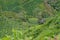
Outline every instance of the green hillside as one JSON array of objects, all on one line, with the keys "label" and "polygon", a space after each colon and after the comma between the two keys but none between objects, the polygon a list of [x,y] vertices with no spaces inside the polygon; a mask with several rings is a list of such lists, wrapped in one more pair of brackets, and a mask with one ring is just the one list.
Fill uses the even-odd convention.
[{"label": "green hillside", "polygon": [[60,0],[0,0],[0,40],[60,40]]}]

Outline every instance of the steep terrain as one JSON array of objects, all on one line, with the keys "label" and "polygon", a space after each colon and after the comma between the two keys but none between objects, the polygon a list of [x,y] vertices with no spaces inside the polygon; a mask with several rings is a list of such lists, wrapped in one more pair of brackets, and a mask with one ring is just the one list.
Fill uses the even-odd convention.
[{"label": "steep terrain", "polygon": [[60,1],[58,0],[0,0],[0,40],[56,40],[54,39],[59,40],[60,40]]}]

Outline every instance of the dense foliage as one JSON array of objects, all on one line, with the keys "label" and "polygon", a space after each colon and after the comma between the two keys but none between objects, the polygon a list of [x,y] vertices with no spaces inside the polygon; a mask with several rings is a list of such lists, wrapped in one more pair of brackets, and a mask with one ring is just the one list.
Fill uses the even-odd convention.
[{"label": "dense foliage", "polygon": [[0,0],[0,40],[60,40],[60,0]]}]

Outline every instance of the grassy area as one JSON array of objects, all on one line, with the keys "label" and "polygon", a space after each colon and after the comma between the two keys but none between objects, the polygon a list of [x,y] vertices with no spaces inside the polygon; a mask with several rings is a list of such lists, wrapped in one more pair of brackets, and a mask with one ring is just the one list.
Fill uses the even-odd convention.
[{"label": "grassy area", "polygon": [[60,40],[60,1],[58,0],[54,0],[56,1],[52,0],[47,0],[49,1],[45,0],[0,0],[0,40]]}]

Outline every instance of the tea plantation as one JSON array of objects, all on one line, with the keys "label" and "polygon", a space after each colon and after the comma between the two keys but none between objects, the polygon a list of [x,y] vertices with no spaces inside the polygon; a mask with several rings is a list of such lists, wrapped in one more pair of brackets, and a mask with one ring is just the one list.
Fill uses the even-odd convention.
[{"label": "tea plantation", "polygon": [[0,40],[60,40],[60,0],[0,0]]}]

